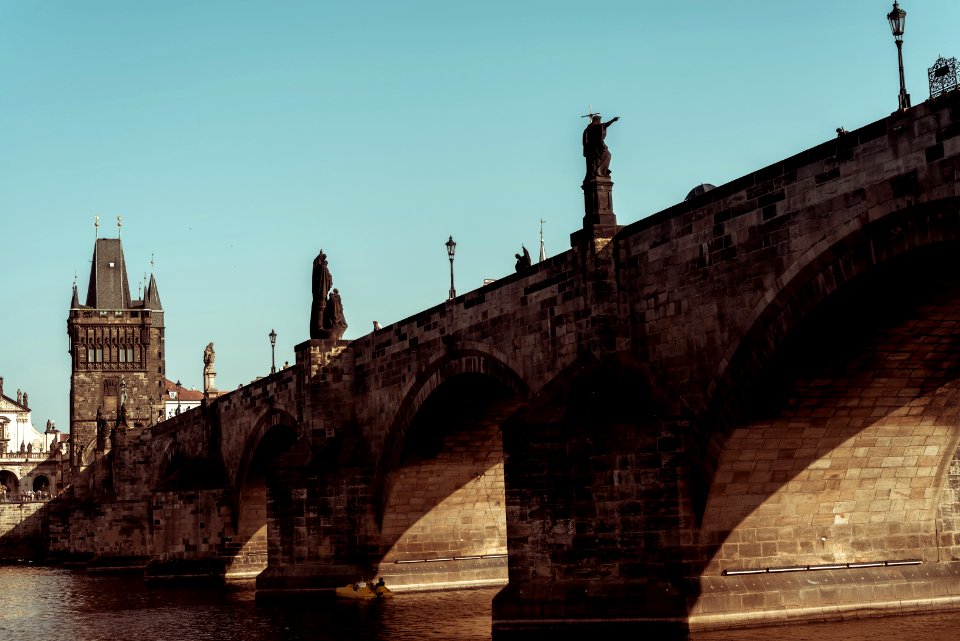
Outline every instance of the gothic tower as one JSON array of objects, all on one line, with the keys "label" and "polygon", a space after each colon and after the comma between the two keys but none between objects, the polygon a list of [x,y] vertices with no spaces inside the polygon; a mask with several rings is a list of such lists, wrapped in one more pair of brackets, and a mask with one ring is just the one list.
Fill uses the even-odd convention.
[{"label": "gothic tower", "polygon": [[[155,280],[152,274],[142,300],[131,299],[122,244],[118,239],[96,238],[85,305],[81,305],[75,283],[67,324],[72,364],[70,396],[70,453],[73,466],[85,465],[92,459],[92,451],[105,448],[106,434],[122,419],[130,427],[153,425],[162,411],[165,373],[164,316]],[[98,411],[102,419],[98,437]]]}]

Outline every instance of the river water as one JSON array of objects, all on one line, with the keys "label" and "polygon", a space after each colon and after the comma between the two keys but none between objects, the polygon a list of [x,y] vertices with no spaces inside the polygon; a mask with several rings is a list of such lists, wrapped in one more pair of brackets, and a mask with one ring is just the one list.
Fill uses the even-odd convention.
[{"label": "river water", "polygon": [[[139,577],[90,575],[69,570],[23,566],[0,566],[0,641],[202,641],[206,640],[271,641],[339,641],[490,640],[490,602],[498,589],[402,594],[389,601],[349,602],[321,599],[307,604],[301,601],[288,605],[256,605],[252,585],[231,588],[211,587],[147,587]],[[960,640],[960,612],[937,615],[875,619],[848,622],[697,634],[690,641],[754,641],[772,639],[779,641],[875,641],[914,641],[921,637],[931,641]]]}]

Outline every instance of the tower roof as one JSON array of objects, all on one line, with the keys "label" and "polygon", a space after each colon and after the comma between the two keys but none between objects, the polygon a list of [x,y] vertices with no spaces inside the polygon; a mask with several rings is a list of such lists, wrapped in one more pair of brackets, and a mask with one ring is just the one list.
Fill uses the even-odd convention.
[{"label": "tower roof", "polygon": [[86,302],[86,306],[98,309],[126,309],[130,307],[131,299],[122,246],[120,239],[97,238],[94,251]]},{"label": "tower roof", "polygon": [[148,286],[144,295],[143,306],[145,309],[156,310],[161,310],[162,306],[160,300],[155,278],[153,274],[151,274]]}]

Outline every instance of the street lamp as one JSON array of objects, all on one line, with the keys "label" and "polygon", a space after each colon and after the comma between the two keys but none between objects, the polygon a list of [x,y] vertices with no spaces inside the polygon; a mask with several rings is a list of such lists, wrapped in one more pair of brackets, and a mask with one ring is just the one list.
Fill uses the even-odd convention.
[{"label": "street lamp", "polygon": [[177,395],[177,407],[175,413],[176,415],[180,415],[181,411],[181,392],[182,388],[181,383],[178,378],[176,383]]},{"label": "street lamp", "polygon": [[451,235],[446,243],[445,242],[450,263],[450,287],[448,300],[453,300],[456,296],[454,285],[454,276],[453,265],[456,246],[456,242],[453,240]]},{"label": "street lamp", "polygon": [[275,361],[275,347],[277,335],[275,331],[272,329],[269,335],[270,342],[271,346],[271,374],[276,374]]},{"label": "street lamp", "polygon": [[898,51],[899,73],[900,84],[899,105],[899,110],[905,110],[911,107],[909,94],[906,92],[905,85],[902,52],[903,35],[904,31],[906,12],[900,8],[897,1],[895,0],[891,11],[887,16]]}]

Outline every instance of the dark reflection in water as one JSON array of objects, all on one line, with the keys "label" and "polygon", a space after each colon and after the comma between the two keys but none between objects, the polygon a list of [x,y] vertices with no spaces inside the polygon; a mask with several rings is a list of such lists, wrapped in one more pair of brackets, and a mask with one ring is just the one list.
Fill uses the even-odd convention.
[{"label": "dark reflection in water", "polygon": [[[284,605],[256,605],[252,588],[171,587],[147,588],[139,577],[92,576],[66,570],[18,566],[0,568],[0,641],[180,641],[219,640],[266,641],[408,641],[429,639],[490,641],[490,602],[498,589],[402,594],[391,600],[375,602],[340,602],[327,597]],[[697,634],[690,641],[821,641],[828,639],[839,641],[913,641],[922,636],[930,640],[960,640],[960,612],[931,615]],[[566,638],[561,633],[551,638]]]},{"label": "dark reflection in water", "polygon": [[289,605],[256,605],[252,585],[238,589],[211,587],[172,587],[148,588],[139,577],[98,576],[58,569],[12,566],[0,568],[0,641],[171,641],[224,640],[263,641],[354,641],[436,639],[490,640],[490,603],[497,589],[399,595],[390,601],[348,602],[318,597],[313,603],[301,600]]}]

